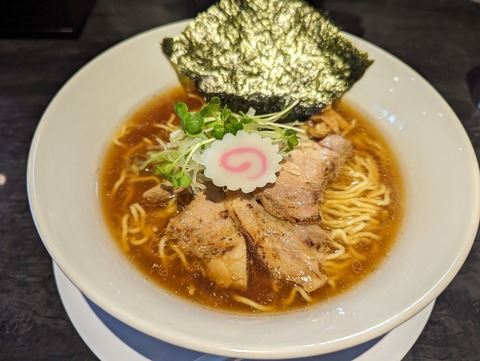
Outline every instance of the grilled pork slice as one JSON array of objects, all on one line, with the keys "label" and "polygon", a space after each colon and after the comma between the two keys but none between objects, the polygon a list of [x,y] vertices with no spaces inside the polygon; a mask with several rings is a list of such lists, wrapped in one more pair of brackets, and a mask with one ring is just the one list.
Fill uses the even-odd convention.
[{"label": "grilled pork slice", "polygon": [[317,251],[317,246],[328,238],[326,234],[318,225],[296,225],[281,220],[271,215],[251,195],[238,192],[228,193],[225,203],[229,213],[246,238],[250,249],[254,251],[255,255],[267,268],[275,279],[285,280],[301,286],[309,293],[325,284],[327,276],[321,271],[320,266],[323,262],[324,255]]},{"label": "grilled pork slice", "polygon": [[177,188],[173,187],[171,183],[167,181],[163,181],[163,182],[151,188],[144,192],[142,196],[148,203],[153,204],[157,204],[166,203],[175,198],[186,198],[191,195],[190,189],[182,188]]},{"label": "grilled pork slice", "polygon": [[247,254],[245,238],[228,215],[224,202],[225,195],[223,191],[214,187],[209,187],[205,193],[199,193],[193,201],[179,214],[171,219],[166,229],[165,236],[177,245],[185,253],[195,257],[202,263],[205,275],[221,286],[243,289],[247,288]]},{"label": "grilled pork slice", "polygon": [[296,223],[317,223],[320,219],[320,205],[326,185],[343,163],[350,153],[351,149],[351,143],[339,135],[329,135],[320,142],[311,140],[302,142],[289,153],[277,177],[277,181],[254,192],[255,196],[259,199],[267,211],[279,218]]}]

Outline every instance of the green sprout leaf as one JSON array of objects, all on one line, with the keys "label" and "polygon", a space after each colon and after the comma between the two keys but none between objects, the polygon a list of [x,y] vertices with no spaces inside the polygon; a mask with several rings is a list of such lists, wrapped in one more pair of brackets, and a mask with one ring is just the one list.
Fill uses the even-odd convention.
[{"label": "green sprout leaf", "polygon": [[291,136],[293,137],[289,137],[287,140],[288,147],[286,148],[289,150],[293,150],[294,147],[298,145],[299,142],[297,137],[295,136]]},{"label": "green sprout leaf", "polygon": [[243,129],[243,124],[234,117],[232,116],[229,117],[229,118],[225,120],[225,132],[227,133],[231,133],[235,136],[238,131]]},{"label": "green sprout leaf", "polygon": [[224,135],[226,134],[225,125],[223,124],[216,124],[213,128],[212,134],[215,139],[219,140],[223,139]]},{"label": "green sprout leaf", "polygon": [[221,103],[220,102],[220,98],[218,97],[213,97],[210,101],[202,106],[200,113],[202,117],[214,117],[220,108]]},{"label": "green sprout leaf", "polygon": [[167,178],[174,171],[175,167],[172,163],[168,162],[164,162],[155,166],[155,174],[158,175],[162,175]]},{"label": "green sprout leaf", "polygon": [[202,132],[204,121],[203,117],[198,113],[191,112],[186,115],[185,120],[185,125],[183,128],[186,133],[192,135],[196,135]]},{"label": "green sprout leaf", "polygon": [[178,114],[180,118],[184,118],[188,113],[188,108],[186,104],[182,102],[179,102],[174,105],[174,111]]},{"label": "green sprout leaf", "polygon": [[231,117],[232,113],[232,111],[225,105],[222,110],[220,115],[220,119],[225,122],[226,121]]},{"label": "green sprout leaf", "polygon": [[170,182],[171,182],[174,187],[179,187],[186,188],[190,186],[191,184],[191,178],[186,174],[182,172],[180,172],[171,176]]}]

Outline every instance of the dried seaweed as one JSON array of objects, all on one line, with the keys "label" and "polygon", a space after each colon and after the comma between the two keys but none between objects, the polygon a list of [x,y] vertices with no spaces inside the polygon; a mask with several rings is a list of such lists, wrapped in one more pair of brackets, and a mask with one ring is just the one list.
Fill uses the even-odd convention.
[{"label": "dried seaweed", "polygon": [[162,39],[162,49],[179,74],[181,79],[187,79],[208,99],[216,96],[235,111],[247,111],[251,106],[260,114],[278,111],[289,101],[300,101],[288,118],[305,119],[344,94],[361,77],[372,62],[367,55],[353,46],[327,17],[302,0],[222,0],[199,15],[176,37]]}]

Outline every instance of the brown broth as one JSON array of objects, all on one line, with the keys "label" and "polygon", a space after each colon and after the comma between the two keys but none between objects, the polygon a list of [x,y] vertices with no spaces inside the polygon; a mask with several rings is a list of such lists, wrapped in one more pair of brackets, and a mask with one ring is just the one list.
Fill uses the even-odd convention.
[{"label": "brown broth", "polygon": [[[136,146],[144,138],[149,138],[153,143],[158,136],[167,139],[167,132],[153,126],[169,119],[174,104],[179,101],[183,101],[192,109],[200,107],[202,103],[199,99],[188,97],[180,87],[154,97],[131,116],[124,125],[129,128],[128,135],[122,136],[121,141],[126,147],[121,147],[111,144],[101,169],[99,193],[104,216],[113,237],[128,258],[146,277],[170,292],[181,297],[217,310],[252,313],[256,311],[245,305],[232,300],[232,291],[215,285],[212,281],[204,277],[199,269],[185,270],[180,261],[170,262],[168,267],[163,266],[158,255],[158,238],[139,246],[133,246],[127,249],[120,242],[122,216],[127,212],[130,204],[137,202],[143,206],[148,215],[149,222],[155,225],[159,235],[169,221],[165,218],[158,216],[159,211],[158,206],[149,205],[142,197],[143,192],[157,184],[152,180],[136,183],[136,187],[131,189],[121,186],[114,198],[111,191],[127,164],[124,159],[126,153],[139,154],[146,151],[146,146]],[[399,170],[393,154],[381,134],[360,114],[347,105],[340,103],[335,107],[348,119],[356,118],[359,124],[351,135],[365,133],[382,145],[383,152],[375,155],[381,165],[382,180],[393,190],[392,197],[394,202],[393,217],[389,217],[388,224],[380,230],[382,239],[378,247],[360,246],[355,250],[367,256],[364,261],[354,262],[337,283],[337,287],[333,288],[327,285],[311,293],[314,303],[333,297],[357,284],[376,269],[385,258],[398,233],[402,217],[402,187]],[[298,295],[290,306],[283,306],[281,300],[287,298],[290,293],[291,285],[277,281],[273,288],[268,273],[252,259],[249,263],[249,288],[246,292],[233,291],[234,292],[262,304],[276,304],[275,312],[297,309],[309,304]],[[358,152],[370,152],[367,144],[355,144]],[[151,176],[146,171],[143,176]]]}]

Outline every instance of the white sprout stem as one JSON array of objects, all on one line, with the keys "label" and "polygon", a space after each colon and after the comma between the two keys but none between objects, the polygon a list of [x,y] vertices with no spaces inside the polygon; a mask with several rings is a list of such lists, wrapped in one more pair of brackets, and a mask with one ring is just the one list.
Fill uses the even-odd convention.
[{"label": "white sprout stem", "polygon": [[266,123],[260,122],[256,122],[255,124],[270,126],[275,128],[290,129],[300,133],[305,133],[305,129],[301,129],[292,125],[285,124],[272,122],[264,122]]},{"label": "white sprout stem", "polygon": [[149,158],[139,165],[139,169],[143,169],[149,165],[150,164],[161,160],[166,159],[174,152],[166,150],[162,150],[164,151],[157,151],[149,157]]},{"label": "white sprout stem", "polygon": [[286,114],[296,106],[296,105],[301,101],[297,100],[286,107],[279,112],[266,114],[256,115],[251,118],[265,119],[274,122],[279,119],[284,115]]},{"label": "white sprout stem", "polygon": [[188,153],[184,163],[182,167],[182,172],[185,173],[186,169],[186,168],[192,157],[195,152],[201,147],[207,144],[211,143],[217,139],[213,138],[209,138],[209,139],[202,141],[198,143],[194,146],[192,148]]}]

